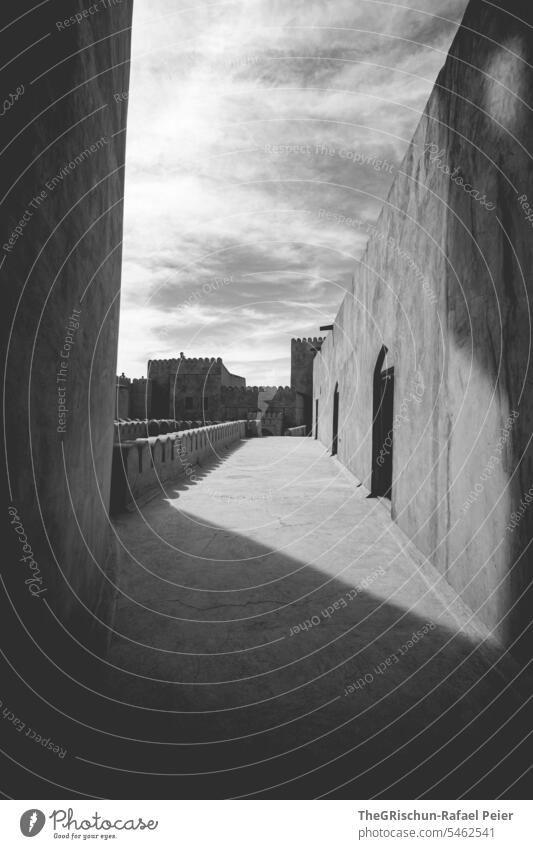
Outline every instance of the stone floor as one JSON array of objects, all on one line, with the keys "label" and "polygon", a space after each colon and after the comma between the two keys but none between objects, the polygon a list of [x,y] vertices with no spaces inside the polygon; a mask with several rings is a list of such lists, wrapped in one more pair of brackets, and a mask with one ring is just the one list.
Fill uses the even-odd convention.
[{"label": "stone floor", "polygon": [[115,636],[109,656],[108,692],[119,703],[121,734],[140,741],[138,746],[111,747],[105,760],[94,763],[95,776],[116,774],[128,797],[145,796],[148,781],[155,797],[339,797],[437,798],[521,796],[531,753],[513,746],[524,736],[523,683],[510,683],[515,671],[437,572],[409,549],[407,539],[391,520],[385,505],[374,499],[313,439],[273,437],[242,442],[198,472],[198,482],[176,481],[114,524],[122,546]]}]

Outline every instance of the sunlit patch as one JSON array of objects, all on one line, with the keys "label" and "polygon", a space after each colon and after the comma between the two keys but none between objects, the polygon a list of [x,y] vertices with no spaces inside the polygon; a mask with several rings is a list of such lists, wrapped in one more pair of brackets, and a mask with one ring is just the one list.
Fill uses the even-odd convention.
[{"label": "sunlit patch", "polygon": [[483,102],[483,108],[489,116],[500,124],[507,130],[511,131],[515,128],[516,120],[522,106],[520,99],[524,97],[525,72],[527,65],[525,61],[526,47],[523,36],[516,35],[510,38],[499,47],[495,49],[486,71],[484,86],[485,94]]}]

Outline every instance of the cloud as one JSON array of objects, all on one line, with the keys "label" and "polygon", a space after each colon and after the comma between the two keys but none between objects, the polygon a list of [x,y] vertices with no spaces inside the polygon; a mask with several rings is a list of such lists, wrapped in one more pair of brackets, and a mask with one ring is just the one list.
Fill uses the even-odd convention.
[{"label": "cloud", "polygon": [[319,325],[332,321],[367,239],[365,232],[319,217],[322,208],[360,219],[375,220],[409,142],[466,4],[466,0],[437,0],[430,15],[406,0],[400,6],[385,0],[242,0],[193,6],[173,0],[135,0],[128,125],[123,280],[119,367],[132,377],[146,373],[146,360],[159,356],[221,356],[231,370],[244,374],[249,383],[288,384],[291,336],[317,335]]}]

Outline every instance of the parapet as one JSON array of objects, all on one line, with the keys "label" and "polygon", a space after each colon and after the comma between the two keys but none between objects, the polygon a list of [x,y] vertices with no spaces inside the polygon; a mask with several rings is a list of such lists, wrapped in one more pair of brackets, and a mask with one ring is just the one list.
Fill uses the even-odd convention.
[{"label": "parapet", "polygon": [[159,374],[177,370],[190,366],[208,366],[214,364],[222,363],[222,358],[206,357],[193,358],[181,357],[179,358],[163,359],[149,360],[147,367],[147,374]]},{"label": "parapet", "polygon": [[185,365],[208,365],[219,362],[220,358],[208,357],[188,358],[184,358],[178,360],[178,364],[181,368]]},{"label": "parapet", "polygon": [[291,344],[310,344],[316,346],[322,344],[326,337],[311,337],[307,338],[291,338]]},{"label": "parapet", "polygon": [[180,361],[180,360],[175,358],[173,359],[165,359],[149,360],[147,366],[147,375],[160,374],[173,368],[175,369]]},{"label": "parapet", "polygon": [[222,393],[230,393],[234,395],[238,394],[244,397],[245,396],[257,393],[259,387],[249,386],[222,386],[221,389]]},{"label": "parapet", "polygon": [[[218,448],[237,442],[245,438],[248,425],[246,420],[241,419],[233,422],[213,423],[202,426],[194,422],[179,422],[172,420],[142,422],[123,425],[116,423],[117,440],[113,449],[113,458],[111,488],[111,513],[116,514],[124,510],[129,503],[149,491],[164,490],[165,482],[184,477],[193,485],[198,479],[194,473],[195,465],[218,456]],[[160,433],[155,427],[153,434],[149,434],[151,424],[179,427],[178,431]],[[131,432],[137,424],[141,426],[142,433],[138,436]],[[191,426],[184,430],[182,425]]]},{"label": "parapet", "polygon": [[245,387],[227,386],[222,387],[223,392],[228,393],[245,395],[260,392],[267,392],[290,391],[291,387],[289,386],[249,386]]}]

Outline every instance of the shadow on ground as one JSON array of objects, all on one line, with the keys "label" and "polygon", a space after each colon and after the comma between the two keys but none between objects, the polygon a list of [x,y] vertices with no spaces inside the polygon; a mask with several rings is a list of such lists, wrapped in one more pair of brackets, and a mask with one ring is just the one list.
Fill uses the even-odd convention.
[{"label": "shadow on ground", "polygon": [[[214,522],[210,514],[220,513],[220,507],[182,510],[183,494],[202,487],[227,455],[198,473],[198,484],[183,479],[165,484],[165,491],[134,515],[122,516],[115,527],[131,554],[123,552],[119,569],[116,632],[106,661],[88,655],[49,615],[48,630],[57,632],[58,669],[39,655],[39,647],[27,642],[28,663],[42,665],[42,677],[37,682],[43,732],[68,746],[67,758],[55,761],[21,733],[16,738],[23,762],[36,764],[35,777],[19,772],[27,793],[43,787],[39,775],[47,775],[46,799],[64,795],[61,790],[110,798],[220,798],[244,796],[306,799],[324,795],[339,798],[493,798],[501,795],[518,798],[527,793],[531,748],[522,740],[532,727],[523,692],[528,684],[508,686],[514,667],[493,647],[452,626],[450,616],[431,592],[423,599],[415,567],[405,582],[384,546],[379,574],[379,551],[356,567],[345,567],[345,547],[332,543],[324,557],[298,514],[291,511],[293,525],[275,527],[275,549],[259,541],[264,530],[235,531],[229,521],[247,509],[236,494],[232,503],[214,481],[210,498],[222,500],[229,522]],[[297,539],[301,557],[289,553],[290,534],[301,525]],[[59,686],[63,716],[49,708],[43,698],[56,704]],[[372,509],[362,494],[357,494],[359,510]],[[10,683],[24,694],[26,687],[14,679]]]}]

